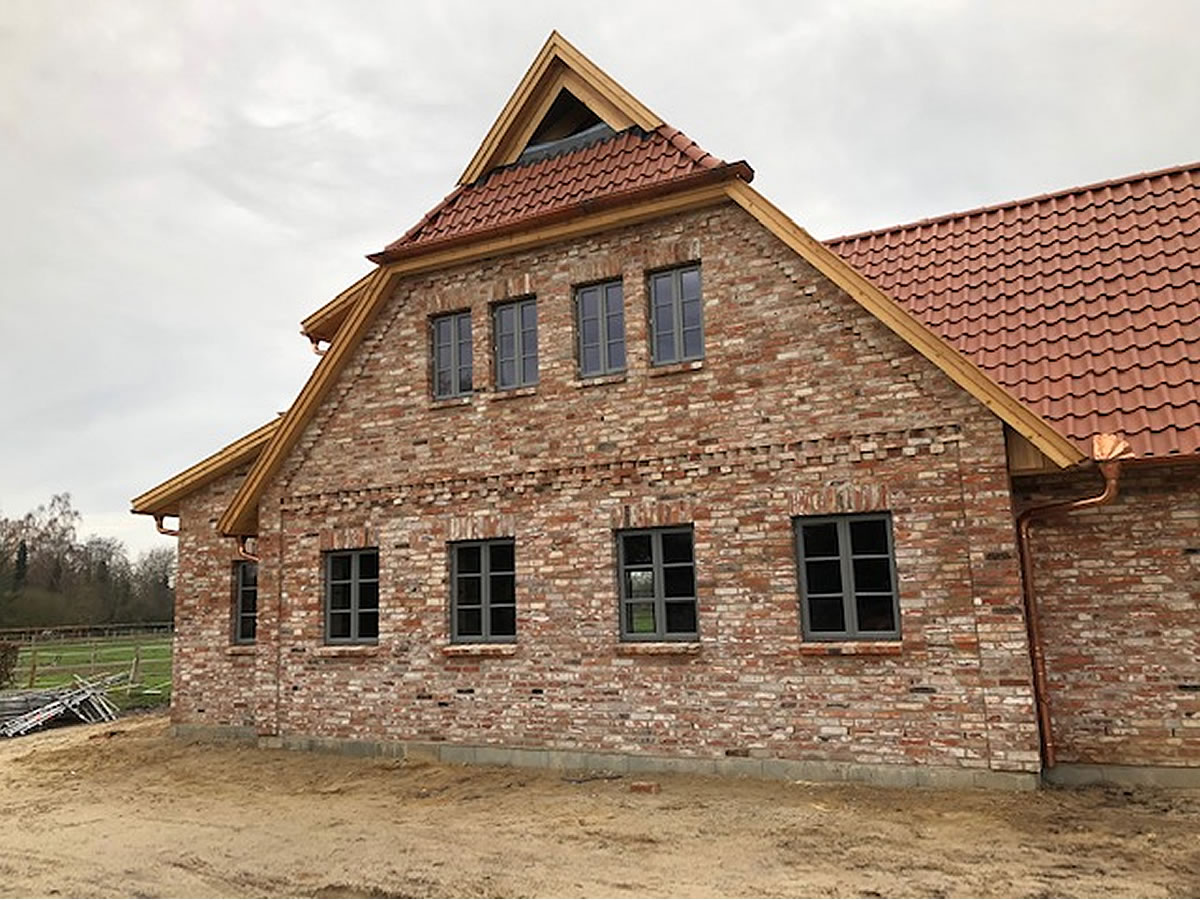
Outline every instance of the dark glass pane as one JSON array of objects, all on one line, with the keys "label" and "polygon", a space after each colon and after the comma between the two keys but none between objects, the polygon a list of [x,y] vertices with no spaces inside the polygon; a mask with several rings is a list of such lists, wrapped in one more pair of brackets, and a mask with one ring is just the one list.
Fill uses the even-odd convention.
[{"label": "dark glass pane", "polygon": [[700,300],[700,278],[699,269],[694,268],[685,270],[680,273],[681,296],[684,301]]},{"label": "dark glass pane", "polygon": [[253,616],[243,616],[239,618],[238,640],[253,640],[256,636],[256,618]]},{"label": "dark glass pane", "polygon": [[610,369],[617,370],[624,369],[626,365],[624,337],[617,341],[610,341],[608,345],[608,350],[609,360],[608,364]]},{"label": "dark glass pane", "polygon": [[654,609],[654,603],[631,603],[625,605],[626,625],[626,632],[633,634],[655,633],[656,629]]},{"label": "dark glass pane", "polygon": [[439,353],[443,348],[448,349],[450,345],[452,336],[452,322],[450,317],[436,319],[434,323],[435,335],[435,345]]},{"label": "dark glass pane", "polygon": [[537,382],[538,378],[538,362],[535,348],[532,353],[526,353],[522,363],[522,384],[533,384]]},{"label": "dark glass pane", "polygon": [[520,321],[521,327],[524,331],[536,333],[536,313],[537,309],[535,300],[520,304]]},{"label": "dark glass pane", "polygon": [[241,613],[255,613],[257,604],[257,592],[255,588],[241,591]]},{"label": "dark glass pane", "polygon": [[348,610],[351,605],[351,585],[348,583],[341,583],[330,585],[330,610]]},{"label": "dark glass pane", "polygon": [[696,301],[685,301],[682,305],[682,328],[687,329],[699,328],[701,323],[701,306],[698,300]]},{"label": "dark glass pane", "polygon": [[615,314],[619,316],[623,315],[623,287],[621,283],[617,282],[607,286],[605,291],[606,297],[605,305],[607,314],[611,317]]},{"label": "dark glass pane", "polygon": [[602,371],[600,348],[598,345],[583,348],[581,359],[581,374],[586,375],[595,374]]},{"label": "dark glass pane", "polygon": [[655,361],[661,363],[674,361],[677,357],[675,346],[674,333],[656,334],[655,347]]},{"label": "dark glass pane", "polygon": [[695,633],[697,629],[696,606],[693,600],[685,603],[678,603],[666,602],[665,607],[666,625],[665,632],[674,634],[687,633]]},{"label": "dark glass pane", "polygon": [[669,308],[672,303],[673,290],[672,285],[672,276],[668,273],[664,274],[656,275],[651,278],[651,293],[653,302],[656,307],[664,307]]},{"label": "dark glass pane", "polygon": [[683,356],[693,358],[703,356],[703,342],[701,332],[698,330],[685,330],[683,333]]},{"label": "dark glass pane", "polygon": [[457,613],[457,635],[462,636],[482,636],[482,610],[478,608],[458,608]]},{"label": "dark glass pane", "polygon": [[359,587],[359,610],[378,609],[379,603],[379,591],[378,582],[362,582]]},{"label": "dark glass pane", "polygon": [[332,639],[348,639],[351,635],[351,615],[348,611],[347,612],[331,613],[329,617],[329,637]]},{"label": "dark glass pane", "polygon": [[247,562],[241,565],[241,585],[244,587],[253,587],[257,585],[257,564]]},{"label": "dark glass pane", "polygon": [[885,557],[877,558],[858,558],[853,560],[854,585],[856,592],[881,592],[886,593],[891,591],[890,560]]},{"label": "dark glass pane", "polygon": [[465,545],[456,548],[457,557],[456,564],[458,573],[477,573],[481,571],[481,549],[479,545]]},{"label": "dark glass pane", "polygon": [[351,578],[351,557],[348,553],[329,556],[329,566],[330,578],[335,581],[348,580]]},{"label": "dark glass pane", "polygon": [[663,568],[664,597],[695,597],[695,587],[694,570],[692,566],[675,566]]},{"label": "dark glass pane", "polygon": [[471,322],[469,313],[464,313],[456,316],[457,335],[460,345],[465,344],[469,345],[471,334]]},{"label": "dark glass pane", "polygon": [[458,388],[458,393],[463,394],[469,394],[472,390],[472,370],[469,364],[461,367],[459,371]]},{"label": "dark glass pane", "polygon": [[808,598],[810,616],[811,630],[815,632],[845,632],[844,608],[841,597]]},{"label": "dark glass pane", "polygon": [[856,610],[858,618],[858,630],[863,631],[877,631],[894,632],[896,628],[893,599],[890,595],[880,596],[866,596],[858,595],[856,599]]},{"label": "dark glass pane", "polygon": [[460,605],[479,605],[481,601],[481,593],[482,577],[477,575],[470,576],[460,576],[458,580],[457,601]]},{"label": "dark glass pane", "polygon": [[506,606],[504,607],[491,607],[490,612],[490,623],[491,635],[495,637],[514,636],[516,631],[515,607]]},{"label": "dark glass pane", "polygon": [[498,334],[511,336],[515,333],[516,325],[515,309],[513,304],[497,308],[496,320],[497,324],[496,329]]},{"label": "dark glass pane", "polygon": [[452,376],[449,370],[443,369],[438,371],[435,384],[435,392],[439,397],[450,396],[453,392],[453,387]]},{"label": "dark glass pane", "polygon": [[492,573],[510,573],[515,571],[515,544],[507,542],[502,543],[494,543],[489,546],[489,568]]},{"label": "dark glass pane", "polygon": [[625,565],[648,565],[652,562],[651,535],[647,534],[623,535],[623,553]]},{"label": "dark glass pane", "polygon": [[374,579],[378,578],[378,553],[374,552],[359,554],[359,577],[362,579]]},{"label": "dark glass pane", "polygon": [[515,358],[515,343],[516,339],[515,332],[507,332],[500,334],[498,342],[498,354],[501,359],[511,359]]},{"label": "dark glass pane", "polygon": [[377,610],[360,612],[358,622],[359,626],[358,637],[362,639],[373,639],[378,637],[378,629],[379,615]]},{"label": "dark glass pane", "polygon": [[812,594],[820,594],[841,593],[842,587],[840,562],[836,560],[819,561],[806,563],[807,579],[807,593]]},{"label": "dark glass pane", "polygon": [[692,532],[669,532],[662,534],[662,558],[664,563],[687,562],[692,560]]},{"label": "dark glass pane", "polygon": [[598,319],[599,315],[599,288],[592,287],[580,290],[578,295],[580,308],[580,315],[582,320]]},{"label": "dark glass pane", "polygon": [[511,604],[515,602],[515,575],[492,575],[490,579],[490,601],[495,604]]},{"label": "dark glass pane", "polygon": [[625,572],[625,597],[630,598],[654,597],[654,575],[652,570],[645,570],[634,570]]},{"label": "dark glass pane", "polygon": [[814,557],[835,557],[839,555],[839,548],[837,528],[836,523],[831,522],[803,526],[803,535],[804,555],[809,558]]},{"label": "dark glass pane", "polygon": [[849,523],[852,553],[857,554],[888,554],[887,523],[883,520],[852,520]]},{"label": "dark glass pane", "polygon": [[581,325],[581,334],[582,342],[586,346],[600,343],[600,321],[597,317],[592,319],[584,319]]},{"label": "dark glass pane", "polygon": [[513,387],[516,383],[516,364],[514,360],[509,359],[500,363],[499,370],[498,383],[500,387]]}]

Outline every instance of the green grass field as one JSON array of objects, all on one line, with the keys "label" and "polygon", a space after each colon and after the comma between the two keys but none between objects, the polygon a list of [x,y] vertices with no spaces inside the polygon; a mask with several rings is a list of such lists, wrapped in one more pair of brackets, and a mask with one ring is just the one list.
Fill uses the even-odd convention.
[{"label": "green grass field", "polygon": [[169,700],[171,673],[171,637],[162,633],[111,638],[84,638],[59,641],[40,641],[22,646],[18,661],[14,688],[49,688],[72,684],[76,675],[86,678],[93,676],[131,672],[136,654],[136,680],[140,686],[127,691],[123,688],[115,689],[111,696],[120,705],[152,705]]}]

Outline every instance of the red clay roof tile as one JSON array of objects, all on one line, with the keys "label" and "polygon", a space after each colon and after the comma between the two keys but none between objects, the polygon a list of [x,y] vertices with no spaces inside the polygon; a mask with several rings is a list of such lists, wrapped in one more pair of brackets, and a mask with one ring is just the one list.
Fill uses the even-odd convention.
[{"label": "red clay roof tile", "polygon": [[1200,167],[1197,163],[827,241],[830,247],[1085,450],[1096,432],[1115,432],[1125,437],[1140,457],[1166,457],[1200,453]]}]

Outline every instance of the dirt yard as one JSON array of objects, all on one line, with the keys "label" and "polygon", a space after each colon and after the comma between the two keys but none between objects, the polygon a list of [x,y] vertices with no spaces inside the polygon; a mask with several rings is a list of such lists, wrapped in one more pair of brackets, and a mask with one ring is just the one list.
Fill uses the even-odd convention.
[{"label": "dirt yard", "polygon": [[7,896],[391,896],[604,895],[608,896],[841,895],[1194,896],[1200,894],[1200,794],[1105,789],[1049,790],[1034,794],[909,790],[679,777],[660,777],[661,793],[631,793],[631,777],[607,780],[574,773],[448,767],[178,742],[167,736],[164,718],[138,718],[110,725],[70,727],[0,743],[0,892]]}]

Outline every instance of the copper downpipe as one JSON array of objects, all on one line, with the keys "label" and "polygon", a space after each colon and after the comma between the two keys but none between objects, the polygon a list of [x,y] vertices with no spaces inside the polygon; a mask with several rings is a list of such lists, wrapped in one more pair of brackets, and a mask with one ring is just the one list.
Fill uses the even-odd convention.
[{"label": "copper downpipe", "polygon": [[180,533],[178,528],[174,529],[165,527],[164,522],[165,514],[155,514],[154,519],[157,531],[161,534],[174,537],[178,537]]},{"label": "copper downpipe", "polygon": [[247,548],[248,541],[255,539],[253,536],[245,535],[235,537],[236,545],[237,557],[257,564],[261,560],[258,555],[250,553]]},{"label": "copper downpipe", "polygon": [[1033,569],[1030,542],[1030,528],[1033,520],[1059,514],[1109,504],[1118,495],[1121,460],[1133,455],[1127,442],[1112,435],[1102,434],[1093,438],[1093,456],[1104,479],[1104,486],[1102,492],[1093,496],[1032,507],[1022,512],[1017,519],[1018,547],[1025,615],[1032,668],[1035,708],[1038,721],[1043,764],[1046,769],[1056,765],[1056,755],[1052,727],[1044,647],[1042,641],[1039,612],[1033,580]]}]

